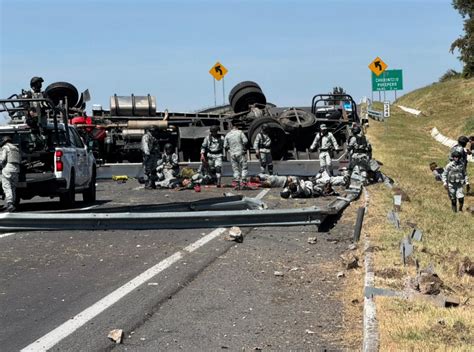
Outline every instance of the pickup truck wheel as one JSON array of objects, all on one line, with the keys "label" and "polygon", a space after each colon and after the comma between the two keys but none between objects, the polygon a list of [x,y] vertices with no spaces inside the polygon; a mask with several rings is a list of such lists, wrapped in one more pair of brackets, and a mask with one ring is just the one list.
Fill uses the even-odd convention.
[{"label": "pickup truck wheel", "polygon": [[60,202],[61,206],[67,208],[71,208],[74,206],[75,202],[75,177],[74,170],[71,170],[70,184],[69,187],[68,191],[60,195]]},{"label": "pickup truck wheel", "polygon": [[89,186],[83,193],[83,198],[84,202],[88,203],[92,203],[96,201],[96,170],[97,169],[93,168],[91,180]]}]

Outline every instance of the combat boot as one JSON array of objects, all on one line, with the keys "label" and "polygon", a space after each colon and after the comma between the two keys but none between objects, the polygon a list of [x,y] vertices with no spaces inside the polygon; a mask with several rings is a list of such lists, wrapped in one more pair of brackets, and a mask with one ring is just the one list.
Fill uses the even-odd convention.
[{"label": "combat boot", "polygon": [[268,165],[268,171],[269,175],[273,175],[273,165]]},{"label": "combat boot", "polygon": [[460,198],[459,201],[459,211],[461,212],[463,211],[464,199],[465,198]]},{"label": "combat boot", "polygon": [[456,200],[454,199],[455,200],[451,200],[451,204],[453,212],[457,212]]},{"label": "combat boot", "polygon": [[13,203],[8,203],[6,209],[5,208],[6,212],[15,212],[16,210],[16,208]]}]

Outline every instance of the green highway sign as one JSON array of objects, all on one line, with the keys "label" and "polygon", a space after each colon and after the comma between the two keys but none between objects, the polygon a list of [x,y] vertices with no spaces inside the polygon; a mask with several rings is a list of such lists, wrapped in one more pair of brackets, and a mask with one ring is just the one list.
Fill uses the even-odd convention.
[{"label": "green highway sign", "polygon": [[372,71],[372,91],[382,91],[399,90],[403,90],[403,79],[402,70],[386,70],[377,77]]}]

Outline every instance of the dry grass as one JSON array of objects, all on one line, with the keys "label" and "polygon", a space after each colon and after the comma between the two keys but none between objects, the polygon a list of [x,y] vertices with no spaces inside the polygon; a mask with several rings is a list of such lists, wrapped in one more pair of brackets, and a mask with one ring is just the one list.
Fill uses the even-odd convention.
[{"label": "dry grass", "polygon": [[[474,312],[472,304],[473,280],[468,277],[458,278],[457,273],[458,265],[465,256],[473,256],[474,217],[465,212],[456,214],[452,213],[447,195],[440,182],[436,182],[429,169],[429,162],[434,161],[444,167],[447,161],[448,148],[436,142],[430,135],[431,128],[436,127],[444,134],[454,138],[460,134],[473,135],[474,130],[468,130],[470,120],[474,115],[474,80],[455,80],[437,84],[415,91],[399,99],[398,104],[422,110],[427,116],[415,117],[392,107],[392,117],[385,123],[371,121],[368,134],[374,149],[374,157],[384,163],[383,171],[395,180],[400,187],[411,197],[411,202],[403,202],[400,216],[403,227],[399,231],[386,221],[387,212],[392,208],[392,192],[382,185],[371,186],[369,190],[371,201],[363,229],[370,235],[373,244],[379,246],[380,250],[375,252],[376,269],[387,269],[399,271],[406,276],[413,276],[416,269],[412,266],[402,267],[399,249],[400,240],[410,232],[405,222],[414,222],[424,233],[423,241],[415,244],[415,255],[423,268],[431,263],[444,283],[446,293],[460,298],[464,304],[457,308],[443,309],[431,307],[426,304],[387,299],[377,299],[381,331],[381,350],[468,350],[474,342]],[[387,278],[377,277],[376,286],[402,289],[403,279],[395,277]],[[474,205],[474,197],[466,197],[466,206]],[[471,162],[468,172],[474,182],[474,168]],[[444,324],[435,325],[440,319],[444,319]]]}]

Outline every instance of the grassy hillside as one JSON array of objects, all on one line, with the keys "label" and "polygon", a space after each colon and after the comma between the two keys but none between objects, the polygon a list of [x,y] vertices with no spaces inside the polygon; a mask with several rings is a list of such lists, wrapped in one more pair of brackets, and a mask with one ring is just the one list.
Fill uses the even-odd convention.
[{"label": "grassy hillside", "polygon": [[[458,277],[458,266],[467,255],[474,261],[474,216],[466,212],[454,214],[451,210],[447,193],[440,182],[436,182],[429,169],[429,163],[435,161],[441,166],[446,166],[449,149],[435,141],[429,133],[436,126],[442,133],[455,139],[461,134],[474,135],[474,79],[437,83],[402,96],[395,104],[420,109],[424,116],[416,117],[392,106],[392,115],[386,123],[371,121],[368,136],[374,148],[374,158],[383,162],[383,172],[395,179],[397,185],[407,192],[411,200],[403,203],[400,215],[402,227],[399,231],[386,221],[387,212],[393,208],[393,192],[381,184],[369,187],[370,204],[364,227],[373,244],[381,248],[376,253],[376,286],[403,289],[405,278],[415,276],[415,265],[403,266],[400,259],[399,244],[402,238],[411,232],[406,222],[416,223],[424,233],[423,241],[415,244],[415,256],[423,268],[431,263],[444,283],[444,293],[460,298],[462,303],[459,307],[450,309],[434,307],[428,304],[388,298],[376,299],[381,331],[381,350],[469,350],[474,343],[474,321],[473,278],[468,276]],[[468,172],[474,185],[474,163],[470,163]],[[466,198],[466,207],[474,204],[474,197],[470,196]]]}]

